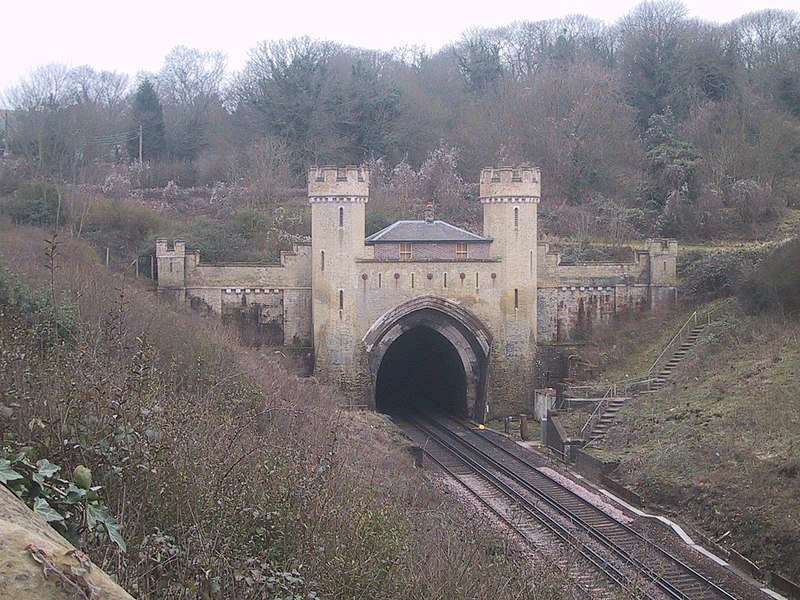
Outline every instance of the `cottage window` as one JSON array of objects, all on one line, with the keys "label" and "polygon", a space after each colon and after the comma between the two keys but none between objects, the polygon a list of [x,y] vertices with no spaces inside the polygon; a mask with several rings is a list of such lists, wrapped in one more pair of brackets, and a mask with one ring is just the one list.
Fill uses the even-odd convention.
[{"label": "cottage window", "polygon": [[402,260],[412,260],[412,243],[407,242],[405,243],[400,243],[399,250],[399,258]]},{"label": "cottage window", "polygon": [[456,258],[459,260],[464,260],[468,259],[468,243],[457,243],[456,252]]}]

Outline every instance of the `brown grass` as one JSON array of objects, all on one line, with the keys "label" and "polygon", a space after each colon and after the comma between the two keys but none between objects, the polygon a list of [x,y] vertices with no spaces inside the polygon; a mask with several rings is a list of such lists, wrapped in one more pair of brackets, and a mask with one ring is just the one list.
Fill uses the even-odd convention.
[{"label": "brown grass", "polygon": [[687,358],[675,380],[663,392],[627,403],[620,413],[623,422],[609,433],[606,451],[622,461],[617,474],[650,501],[677,513],[713,538],[732,531],[725,541],[758,563],[800,581],[800,363],[800,324],[796,318],[773,316],[749,317],[734,309],[712,325],[694,353]]},{"label": "brown grass", "polygon": [[[70,472],[79,462],[90,466],[123,530],[129,549],[123,556],[102,539],[86,535],[83,544],[94,560],[117,576],[121,584],[140,598],[240,598],[305,597],[313,591],[327,598],[555,598],[561,595],[561,580],[545,570],[532,577],[527,563],[514,546],[490,533],[466,506],[455,504],[410,463],[401,438],[378,414],[341,412],[336,390],[300,380],[267,355],[238,347],[233,335],[215,321],[160,302],[149,287],[124,275],[109,273],[88,246],[68,239],[58,246],[55,293],[66,302],[55,316],[78,324],[60,339],[37,337],[35,328],[23,318],[19,304],[5,306],[0,317],[0,341],[3,346],[0,397],[14,411],[10,418],[0,417],[0,434],[6,447],[26,446],[34,458],[47,457]],[[42,230],[0,227],[0,259],[19,280],[38,286],[20,295],[50,294]]]}]

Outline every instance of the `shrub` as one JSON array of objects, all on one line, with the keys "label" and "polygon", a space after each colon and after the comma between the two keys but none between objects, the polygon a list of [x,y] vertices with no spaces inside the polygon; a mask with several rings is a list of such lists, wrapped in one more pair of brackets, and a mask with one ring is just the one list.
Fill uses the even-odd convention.
[{"label": "shrub", "polygon": [[128,197],[131,192],[131,185],[130,174],[129,170],[115,169],[105,178],[102,188],[103,193],[109,197],[117,199]]},{"label": "shrub", "polygon": [[[149,293],[91,261],[82,243],[66,240],[56,285],[73,290],[80,320],[76,339],[50,348],[37,348],[19,311],[0,294],[0,345],[0,396],[13,411],[0,411],[0,434],[16,448],[27,447],[32,460],[47,456],[67,474],[82,463],[104,489],[110,513],[117,515],[128,550],[123,556],[109,539],[95,536],[82,540],[85,552],[139,598],[336,598],[496,598],[500,589],[507,598],[561,598],[560,581],[547,575],[530,575],[529,563],[512,548],[480,528],[468,526],[466,516],[441,493],[425,485],[425,473],[412,468],[408,457],[375,413],[344,413],[336,408],[341,399],[330,387],[299,381],[268,356],[241,351],[218,323],[160,303]],[[49,276],[32,257],[43,252],[36,230],[0,231],[0,257],[32,279]]]},{"label": "shrub", "polygon": [[797,237],[778,246],[746,277],[739,289],[738,296],[745,310],[752,314],[768,311],[786,312],[792,314],[800,313],[800,238]]},{"label": "shrub", "polygon": [[100,249],[111,248],[115,256],[120,254],[127,260],[132,259],[139,254],[149,236],[161,225],[161,218],[153,211],[143,206],[124,202],[109,200],[102,200],[93,204],[88,212],[82,233],[91,242]]},{"label": "shrub", "polygon": [[55,224],[57,220],[63,220],[65,209],[62,200],[61,191],[53,185],[43,181],[28,181],[22,183],[7,206],[7,211],[15,223],[44,226]]},{"label": "shrub", "polygon": [[753,267],[766,255],[768,249],[762,248],[742,248],[732,251],[709,252],[705,251],[691,251],[679,256],[678,265],[678,273],[680,280],[679,292],[682,296],[698,301],[705,301],[734,295],[740,284]]},{"label": "shrub", "polygon": [[0,157],[0,196],[12,193],[17,190],[24,179],[29,174],[30,170],[28,163],[22,159],[10,159]]},{"label": "shrub", "polygon": [[733,184],[730,191],[730,205],[735,211],[743,225],[751,227],[758,223],[773,220],[780,217],[786,204],[774,194],[770,185],[747,179],[749,180],[740,180]]}]

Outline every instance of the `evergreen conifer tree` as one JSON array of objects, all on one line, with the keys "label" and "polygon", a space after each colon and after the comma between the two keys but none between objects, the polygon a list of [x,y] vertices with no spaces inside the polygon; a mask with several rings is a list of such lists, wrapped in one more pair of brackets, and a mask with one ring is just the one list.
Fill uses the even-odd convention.
[{"label": "evergreen conifer tree", "polygon": [[129,142],[129,152],[131,157],[138,158],[139,154],[139,137],[138,133],[141,126],[142,138],[142,156],[145,161],[159,158],[165,150],[165,128],[162,107],[154,87],[149,79],[144,79],[137,89],[133,97],[131,108],[131,126],[137,135],[132,137]]}]

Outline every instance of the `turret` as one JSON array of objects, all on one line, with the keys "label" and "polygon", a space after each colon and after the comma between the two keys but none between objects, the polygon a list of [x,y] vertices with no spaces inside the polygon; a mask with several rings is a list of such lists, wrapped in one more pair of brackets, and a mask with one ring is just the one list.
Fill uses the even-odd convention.
[{"label": "turret", "polygon": [[676,289],[677,281],[676,266],[678,245],[676,239],[648,239],[646,243],[649,262],[649,285],[650,306],[651,310],[663,310],[673,308],[677,303],[677,293]]},{"label": "turret", "polygon": [[504,297],[500,306],[507,317],[516,321],[520,319],[527,321],[533,336],[535,332],[537,257],[537,208],[540,197],[540,172],[538,168],[524,166],[519,168],[506,167],[482,169],[480,180],[480,201],[483,206],[484,224],[484,236],[493,238],[491,256],[502,260]]},{"label": "turret", "polygon": [[677,254],[677,241],[674,239],[648,239],[646,243],[649,256],[650,266],[650,284],[658,286],[675,286],[677,282],[676,268]]},{"label": "turret", "polygon": [[308,178],[308,195],[312,210],[312,286],[314,290],[312,308],[317,365],[345,362],[353,359],[339,353],[335,356],[328,356],[326,350],[320,347],[320,341],[326,339],[336,339],[338,348],[349,347],[340,341],[354,336],[356,327],[355,296],[358,286],[355,260],[364,257],[365,219],[365,206],[369,197],[369,170],[361,167],[349,166],[341,168],[327,166],[310,168]]},{"label": "turret", "polygon": [[[531,401],[530,391],[533,387],[537,323],[537,208],[540,197],[540,172],[537,167],[515,167],[485,168],[481,173],[479,194],[484,216],[484,236],[492,238],[490,256],[501,261],[499,268],[501,328],[496,339],[500,346],[500,352],[491,354],[490,375],[494,382],[495,394],[527,407]],[[513,369],[497,363],[499,355],[514,364]]]},{"label": "turret", "polygon": [[185,287],[185,263],[186,255],[185,242],[181,240],[175,240],[171,248],[166,238],[161,238],[156,241],[156,253],[158,273],[158,280],[159,288],[166,289],[179,289]]}]

